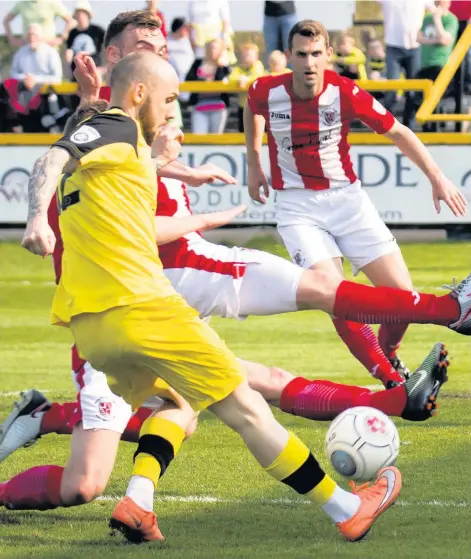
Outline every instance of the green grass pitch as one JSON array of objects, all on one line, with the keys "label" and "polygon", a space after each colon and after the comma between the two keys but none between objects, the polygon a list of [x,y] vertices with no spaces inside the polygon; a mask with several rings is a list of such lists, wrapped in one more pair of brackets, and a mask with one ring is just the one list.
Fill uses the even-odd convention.
[{"label": "green grass pitch", "polygon": [[[122,442],[114,474],[103,498],[89,506],[45,512],[13,512],[0,509],[0,558],[147,558],[154,557],[200,559],[251,558],[388,559],[471,558],[471,541],[469,536],[471,453],[471,341],[439,326],[410,326],[400,354],[410,368],[415,368],[437,340],[447,343],[452,360],[448,381],[440,397],[440,415],[425,423],[397,421],[402,443],[398,464],[404,475],[404,488],[398,503],[376,523],[366,540],[358,544],[344,544],[333,525],[315,506],[305,503],[285,487],[277,484],[259,469],[238,438],[208,413],[203,414],[197,434],[186,444],[160,484],[155,505],[166,543],[134,546],[123,543],[121,537],[109,538],[107,521],[117,499],[123,495],[131,469],[133,446]],[[69,373],[69,332],[49,326],[49,310],[53,291],[51,263],[28,254],[17,245],[0,242],[0,420],[8,413],[18,391],[32,386],[45,391],[51,400],[67,401],[75,397]],[[216,319],[212,324],[238,356],[278,366],[306,376],[365,385],[375,383],[340,342],[327,316],[312,312],[265,318],[251,318],[244,322]],[[471,243],[405,244],[403,250],[417,289],[443,293],[439,286],[470,273]],[[0,481],[36,464],[66,463],[70,438],[50,434],[30,449],[22,449],[0,465]],[[277,412],[278,419],[304,439],[325,466],[323,440],[328,424],[311,422]],[[284,254],[281,247],[268,240],[258,240],[250,246]]]}]

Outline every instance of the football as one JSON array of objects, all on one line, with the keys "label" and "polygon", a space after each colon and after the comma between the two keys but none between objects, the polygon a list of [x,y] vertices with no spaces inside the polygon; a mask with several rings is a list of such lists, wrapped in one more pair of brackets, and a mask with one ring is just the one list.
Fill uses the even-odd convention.
[{"label": "football", "polygon": [[326,435],[325,448],[328,460],[337,472],[346,477],[356,480],[371,480],[381,468],[392,465],[398,456],[400,442],[398,430],[390,418],[380,411],[369,407],[356,407],[347,410],[340,414],[331,424]]}]

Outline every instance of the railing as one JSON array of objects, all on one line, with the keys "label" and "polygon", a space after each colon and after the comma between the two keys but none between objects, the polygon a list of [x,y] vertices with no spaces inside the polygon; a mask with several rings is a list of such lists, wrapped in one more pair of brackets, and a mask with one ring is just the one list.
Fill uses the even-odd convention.
[{"label": "railing", "polygon": [[471,114],[432,114],[449,86],[457,70],[463,61],[471,45],[471,25],[468,25],[456,45],[446,64],[433,84],[428,96],[425,96],[423,102],[416,115],[416,120],[421,123],[430,122],[457,121],[471,121]]},{"label": "railing", "polygon": [[[409,80],[400,79],[387,81],[375,80],[357,80],[358,86],[369,91],[392,91],[396,90],[411,91],[423,91],[426,98],[430,93],[434,82],[430,80]],[[246,93],[247,89],[242,88],[236,85],[217,82],[184,82],[180,84],[180,92],[203,93],[211,92],[220,93]],[[63,95],[69,95],[77,93],[78,87],[76,83],[68,82],[62,82],[64,83],[47,85],[43,86],[42,93],[48,93],[52,87],[56,93]]]}]

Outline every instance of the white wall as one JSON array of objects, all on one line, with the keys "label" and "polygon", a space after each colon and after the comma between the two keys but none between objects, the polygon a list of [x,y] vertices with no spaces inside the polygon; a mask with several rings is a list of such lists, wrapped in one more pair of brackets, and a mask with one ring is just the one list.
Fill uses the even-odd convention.
[{"label": "white wall", "polygon": [[[308,18],[321,20],[329,30],[340,30],[350,26],[352,22],[352,17],[355,7],[355,0],[296,0],[298,19]],[[260,0],[229,0],[232,23],[235,30],[240,31],[247,31],[260,30],[262,26],[264,1]],[[105,27],[113,17],[122,11],[142,8],[145,2],[138,0],[92,0],[91,4],[95,14],[95,22],[99,23]],[[169,23],[175,17],[185,14],[189,0],[162,0],[161,8]],[[16,2],[9,0],[0,0],[0,21]],[[16,33],[21,33],[21,25],[19,19],[14,22],[13,28]],[[75,1],[65,0],[64,3],[72,12],[76,3]]]}]

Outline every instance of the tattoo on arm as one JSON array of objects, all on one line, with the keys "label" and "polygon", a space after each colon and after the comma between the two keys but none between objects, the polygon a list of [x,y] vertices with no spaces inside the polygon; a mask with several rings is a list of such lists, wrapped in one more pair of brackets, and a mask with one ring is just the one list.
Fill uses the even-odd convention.
[{"label": "tattoo on arm", "polygon": [[71,157],[65,149],[58,147],[52,147],[47,153],[42,156],[36,161],[32,172],[30,176],[28,188],[28,220],[38,216],[46,215],[49,204],[57,187],[59,177],[63,171],[64,165],[69,161]]}]

